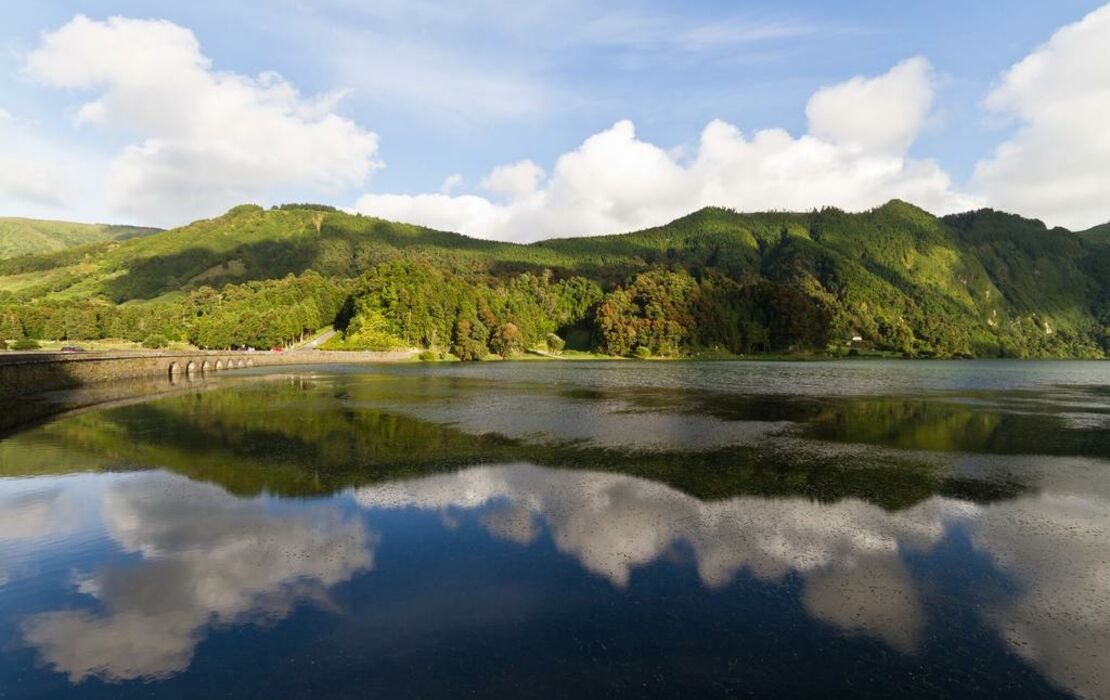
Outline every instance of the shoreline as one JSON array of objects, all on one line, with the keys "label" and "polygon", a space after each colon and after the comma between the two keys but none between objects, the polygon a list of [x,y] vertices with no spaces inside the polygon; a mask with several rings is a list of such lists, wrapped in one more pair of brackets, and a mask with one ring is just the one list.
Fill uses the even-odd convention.
[{"label": "shoreline", "polygon": [[[781,362],[785,363],[878,361],[907,362],[961,362],[984,361],[1048,362],[1107,362],[1110,358],[1080,357],[1034,357],[1026,358],[1004,357],[905,357],[898,355],[864,354],[856,355],[806,354],[727,355],[655,356],[646,358],[587,354],[560,356],[542,355],[529,352],[507,358],[492,356],[473,362],[477,364],[504,362],[543,362],[552,361],[575,362],[593,361],[606,362],[655,362],[662,363],[685,362]],[[456,357],[432,360],[421,360],[415,357],[412,362],[418,364],[467,364]]]},{"label": "shoreline", "polygon": [[47,392],[126,380],[164,378],[171,384],[210,374],[232,372],[249,368],[305,365],[393,363],[410,362],[417,355],[415,350],[349,353],[322,351],[274,352],[225,351],[145,351],[68,353],[52,352],[0,353],[0,400],[8,401]]},{"label": "shoreline", "polygon": [[[525,354],[506,359],[494,357],[477,362],[463,362],[457,359],[419,360],[417,350],[401,351],[304,351],[280,353],[261,352],[241,353],[136,351],[124,353],[93,353],[67,354],[50,352],[0,353],[0,400],[6,409],[0,413],[0,438],[59,415],[140,401],[178,393],[216,388],[215,378],[227,375],[236,376],[243,367],[216,369],[214,365],[203,371],[175,374],[166,369],[168,363],[192,358],[258,360],[249,369],[275,372],[333,365],[472,365],[494,363],[598,362],[717,363],[787,363],[910,360],[944,363],[977,361],[1058,362],[1091,362],[1089,358],[915,358],[871,356],[787,355],[632,358],[601,356],[585,353],[562,355]],[[74,369],[110,365],[115,370],[107,373],[74,371]],[[120,371],[120,363],[139,363],[133,371]],[[246,378],[266,376],[253,371],[242,376]]]},{"label": "shoreline", "polygon": [[[176,379],[257,367],[302,366],[348,364],[412,364],[417,365],[468,364],[452,356],[421,359],[422,350],[412,348],[405,350],[361,351],[302,350],[282,352],[264,351],[140,350],[64,353],[52,351],[0,352],[0,401],[8,401],[59,390],[72,389],[123,380],[167,378],[172,384]],[[785,363],[878,361],[935,362],[1001,361],[1020,362],[1099,362],[1107,359],[1071,357],[1047,358],[956,357],[946,358],[903,357],[895,355],[869,354],[850,355],[814,354],[731,355],[720,353],[701,355],[657,357],[617,357],[579,351],[569,351],[557,355],[531,350],[506,358],[490,355],[477,363],[582,362],[639,362],[652,363],[731,362],[745,363],[760,362]]]}]

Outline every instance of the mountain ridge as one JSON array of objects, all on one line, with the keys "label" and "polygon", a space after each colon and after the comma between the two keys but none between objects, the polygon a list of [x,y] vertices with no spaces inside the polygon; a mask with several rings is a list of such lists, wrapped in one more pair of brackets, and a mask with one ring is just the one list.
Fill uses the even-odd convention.
[{"label": "mountain ridge", "polygon": [[[0,305],[6,309],[8,335],[71,334],[64,322],[45,329],[25,319],[58,308],[96,307],[101,316],[178,313],[178,321],[117,328],[134,337],[156,326],[173,337],[198,342],[200,322],[177,308],[192,303],[197,320],[220,314],[223,301],[280,292],[283,303],[307,304],[308,288],[331,290],[303,320],[357,325],[342,341],[361,346],[403,342],[460,350],[458,320],[478,336],[470,350],[491,346],[493,333],[508,323],[521,332],[520,344],[534,344],[555,331],[610,354],[630,354],[639,347],[656,354],[684,354],[710,348],[731,352],[840,351],[857,336],[864,346],[912,356],[1104,356],[1110,348],[1110,249],[1091,240],[1090,233],[1047,228],[1042,222],[988,209],[938,217],[908,202],[893,200],[866,212],[850,213],[831,207],[805,212],[740,212],[708,206],[660,226],[622,234],[544,240],[529,244],[497,242],[349,213],[321,205],[237,206],[221,216],[150,235],[0,261]],[[263,340],[256,331],[228,330],[207,339],[225,345]],[[115,332],[105,320],[96,332]]]},{"label": "mountain ridge", "polygon": [[1095,226],[1085,230],[1076,233],[1086,239],[1099,244],[1110,244],[1110,222]]},{"label": "mountain ridge", "polygon": [[157,232],[162,229],[147,227],[39,219],[24,217],[0,217],[0,260],[27,255],[53,252],[77,246],[111,240],[124,240]]}]

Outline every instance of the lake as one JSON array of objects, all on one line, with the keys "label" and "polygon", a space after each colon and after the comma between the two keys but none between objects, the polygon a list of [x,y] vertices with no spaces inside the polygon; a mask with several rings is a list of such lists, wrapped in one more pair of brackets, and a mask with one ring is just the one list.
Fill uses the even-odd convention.
[{"label": "lake", "polygon": [[155,396],[71,412],[9,434],[0,443],[0,697],[273,697],[612,696],[1110,697],[1110,364],[1093,362],[842,362],[537,362],[256,369],[169,388]]}]

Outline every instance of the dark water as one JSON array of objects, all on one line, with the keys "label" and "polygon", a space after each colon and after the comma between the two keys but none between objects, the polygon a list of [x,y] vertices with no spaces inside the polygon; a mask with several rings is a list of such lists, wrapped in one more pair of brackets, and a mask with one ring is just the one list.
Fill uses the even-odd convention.
[{"label": "dark water", "polygon": [[842,363],[519,363],[471,366],[308,369],[228,377],[151,399],[69,414],[0,440],[0,697],[267,697],[617,696],[1026,697],[1110,697],[1110,363],[846,362]]}]

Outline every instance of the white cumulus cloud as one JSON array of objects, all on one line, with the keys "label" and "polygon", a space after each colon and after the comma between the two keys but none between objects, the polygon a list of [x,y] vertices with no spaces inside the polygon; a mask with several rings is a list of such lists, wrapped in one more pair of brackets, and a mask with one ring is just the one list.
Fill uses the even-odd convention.
[{"label": "white cumulus cloud", "polygon": [[508,198],[503,204],[482,196],[365,194],[354,207],[367,214],[460,231],[474,236],[525,241],[547,237],[615,233],[660,224],[708,204],[745,210],[804,209],[827,205],[863,210],[898,196],[940,213],[968,209],[977,201],[955,190],[948,175],[933,161],[910,158],[907,151],[927,119],[934,93],[929,62],[914,57],[876,78],[857,78],[819,90],[808,104],[809,133],[797,138],[780,129],[759,130],[748,136],[732,125],[716,119],[703,129],[697,151],[687,160],[679,153],[637,138],[633,123],[624,120],[586,139],[578,148],[561,156],[546,181],[541,168],[528,160],[494,169],[482,182],[491,193]]},{"label": "white cumulus cloud", "polygon": [[44,34],[40,46],[26,57],[28,74],[47,85],[94,92],[98,96],[80,106],[74,118],[77,125],[90,128],[117,129],[137,139],[114,157],[108,176],[110,205],[117,211],[167,225],[206,215],[243,201],[262,199],[279,188],[304,188],[327,194],[360,185],[376,163],[377,136],[334,112],[340,93],[306,99],[292,84],[273,72],[253,77],[215,71],[192,32],[169,21],[137,20],[116,17],[100,22],[79,15],[61,28]]},{"label": "white cumulus cloud", "polygon": [[538,185],[545,175],[543,169],[531,161],[525,160],[516,163],[500,166],[496,168],[483,179],[482,184],[489,191],[507,196],[513,199],[523,198],[535,192]]},{"label": "white cumulus cloud", "polygon": [[834,143],[867,152],[900,154],[905,152],[925,123],[933,98],[929,64],[924,58],[916,57],[900,63],[884,75],[873,78],[856,77],[846,82],[821,89],[810,98],[806,110],[810,134]]},{"label": "white cumulus cloud", "polygon": [[992,157],[978,163],[973,183],[995,207],[1046,220],[1050,224],[1082,229],[1110,220],[1110,125],[1110,8],[1110,4],[1057,31],[1047,42],[1012,67],[986,99],[986,108],[1019,122],[1017,133],[997,148]]}]

